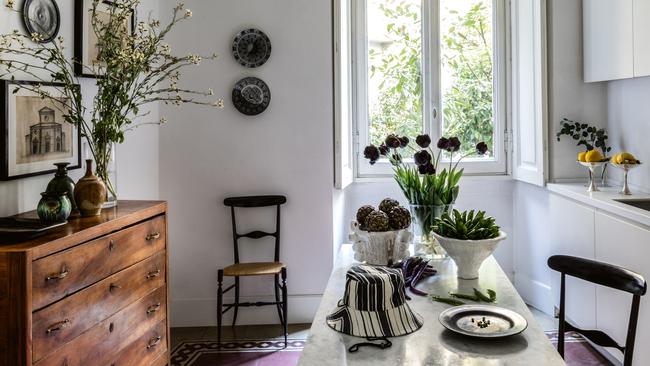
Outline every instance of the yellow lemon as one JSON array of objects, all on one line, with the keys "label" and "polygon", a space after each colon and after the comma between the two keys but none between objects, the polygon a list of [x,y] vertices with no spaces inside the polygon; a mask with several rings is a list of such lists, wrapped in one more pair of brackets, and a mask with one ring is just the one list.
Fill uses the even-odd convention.
[{"label": "yellow lemon", "polygon": [[622,163],[629,164],[636,164],[637,162],[637,158],[636,160],[635,156],[628,152],[624,152],[619,154],[618,155],[618,160],[621,161],[616,163],[620,164],[624,164]]},{"label": "yellow lemon", "polygon": [[586,159],[587,151],[583,151],[585,152],[580,152],[578,155],[578,161],[581,162],[586,162]]},{"label": "yellow lemon", "polygon": [[611,159],[611,162],[616,164],[620,164],[620,157],[621,153],[617,153],[619,154],[615,154]]},{"label": "yellow lemon", "polygon": [[604,156],[602,154],[599,150],[594,149],[587,152],[585,158],[586,162],[599,162],[603,160],[604,160]]}]

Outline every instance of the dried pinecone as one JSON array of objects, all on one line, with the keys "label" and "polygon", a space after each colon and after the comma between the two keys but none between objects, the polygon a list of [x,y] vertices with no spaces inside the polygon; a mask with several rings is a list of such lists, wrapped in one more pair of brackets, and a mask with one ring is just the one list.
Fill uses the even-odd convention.
[{"label": "dried pinecone", "polygon": [[390,213],[393,208],[399,206],[399,202],[396,200],[389,198],[384,198],[379,205],[379,210],[387,214]]},{"label": "dried pinecone", "polygon": [[367,231],[372,232],[381,232],[390,231],[389,219],[387,214],[381,211],[374,211],[368,215],[366,219],[366,223],[365,227]]},{"label": "dried pinecone", "polygon": [[360,226],[362,230],[365,230],[365,224],[367,216],[371,213],[375,211],[374,207],[370,205],[365,205],[361,207],[357,211],[356,215],[356,219]]},{"label": "dried pinecone", "polygon": [[401,230],[406,228],[410,226],[411,222],[411,215],[408,209],[401,206],[397,206],[392,209],[388,215],[389,217],[389,224],[392,230]]}]

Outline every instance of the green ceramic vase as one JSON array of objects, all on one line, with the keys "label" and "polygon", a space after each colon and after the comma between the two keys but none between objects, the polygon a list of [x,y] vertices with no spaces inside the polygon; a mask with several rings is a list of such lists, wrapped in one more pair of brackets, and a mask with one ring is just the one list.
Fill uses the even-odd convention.
[{"label": "green ceramic vase", "polygon": [[68,176],[67,171],[67,167],[70,163],[65,162],[63,163],[57,163],[53,164],[57,167],[57,172],[55,173],[55,177],[50,181],[46,189],[46,192],[67,192],[67,197],[70,201],[71,205],[73,211],[77,209],[74,197],[74,190],[75,184],[73,180]]},{"label": "green ceramic vase", "polygon": [[47,223],[57,223],[66,221],[72,210],[72,206],[70,201],[67,197],[67,192],[41,192],[42,197],[38,204],[37,213],[42,222]]}]

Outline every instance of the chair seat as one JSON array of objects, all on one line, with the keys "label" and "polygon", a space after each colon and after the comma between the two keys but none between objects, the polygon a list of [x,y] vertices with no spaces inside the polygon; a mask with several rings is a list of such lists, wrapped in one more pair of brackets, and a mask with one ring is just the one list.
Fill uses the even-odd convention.
[{"label": "chair seat", "polygon": [[234,264],[224,268],[223,272],[224,276],[249,276],[272,275],[279,274],[285,266],[283,263],[277,262],[256,262],[252,263],[242,263]]}]

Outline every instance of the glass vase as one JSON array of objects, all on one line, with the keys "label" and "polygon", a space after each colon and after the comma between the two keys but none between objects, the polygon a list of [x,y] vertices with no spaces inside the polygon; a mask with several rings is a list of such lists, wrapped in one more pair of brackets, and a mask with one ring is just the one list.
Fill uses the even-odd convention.
[{"label": "glass vase", "polygon": [[443,213],[449,212],[454,208],[452,203],[447,205],[410,205],[410,209],[412,220],[413,241],[415,249],[415,254],[430,259],[442,259],[447,257],[447,254],[437,241],[432,234],[435,219],[441,217]]},{"label": "glass vase", "polygon": [[95,146],[95,156],[87,143],[84,150],[84,155],[86,159],[93,159],[95,166],[95,175],[102,179],[106,187],[107,196],[102,208],[111,208],[117,206],[117,170],[115,153],[116,151],[116,143],[111,143],[104,146]]}]

